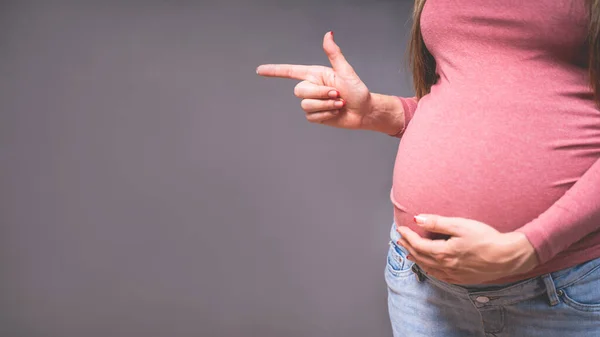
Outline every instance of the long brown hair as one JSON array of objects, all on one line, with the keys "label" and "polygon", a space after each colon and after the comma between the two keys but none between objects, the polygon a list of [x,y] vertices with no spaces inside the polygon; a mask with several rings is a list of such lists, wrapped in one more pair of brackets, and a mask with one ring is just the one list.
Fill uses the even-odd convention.
[{"label": "long brown hair", "polygon": [[[408,51],[410,64],[413,75],[413,83],[417,98],[420,98],[429,93],[432,85],[437,81],[438,77],[436,70],[436,61],[425,45],[421,32],[421,16],[426,0],[415,0],[413,15],[413,23]],[[589,76],[591,88],[597,104],[600,106],[600,0],[586,0],[589,11],[589,28],[587,41],[589,53],[588,58]]]}]

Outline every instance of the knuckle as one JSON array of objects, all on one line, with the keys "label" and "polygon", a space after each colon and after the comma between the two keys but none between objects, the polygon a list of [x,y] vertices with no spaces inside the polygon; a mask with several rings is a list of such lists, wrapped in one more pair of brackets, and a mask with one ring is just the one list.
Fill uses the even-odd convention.
[{"label": "knuckle", "polygon": [[449,257],[445,257],[447,258],[442,259],[441,264],[446,268],[450,270],[455,270],[457,266],[457,261],[454,259]]},{"label": "knuckle", "polygon": [[445,261],[450,257],[444,252],[434,252],[433,255],[433,257],[437,260],[441,262]]},{"label": "knuckle", "polygon": [[308,86],[311,84],[307,81],[301,81],[296,85],[294,89],[294,93],[297,97],[302,98],[307,98],[308,88]]},{"label": "knuckle", "polygon": [[446,225],[447,229],[447,231],[451,232],[452,233],[456,232],[457,230],[457,228],[455,224],[451,223],[450,223]]},{"label": "knuckle", "polygon": [[295,86],[294,91],[294,95],[299,98],[303,97],[302,96],[302,89],[300,84],[299,84]]},{"label": "knuckle", "polygon": [[318,123],[319,121],[319,119],[313,114],[307,114],[306,117],[307,121],[311,123]]},{"label": "knuckle", "polygon": [[302,109],[306,111],[308,111],[310,108],[310,101],[306,100],[308,99],[303,99],[300,104]]}]

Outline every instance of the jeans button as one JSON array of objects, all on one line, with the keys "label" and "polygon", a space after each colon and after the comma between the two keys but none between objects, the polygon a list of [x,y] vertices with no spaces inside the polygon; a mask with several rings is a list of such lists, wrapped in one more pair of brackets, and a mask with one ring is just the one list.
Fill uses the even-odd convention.
[{"label": "jeans button", "polygon": [[487,303],[491,300],[487,297],[483,296],[480,296],[476,298],[476,301],[483,304]]}]

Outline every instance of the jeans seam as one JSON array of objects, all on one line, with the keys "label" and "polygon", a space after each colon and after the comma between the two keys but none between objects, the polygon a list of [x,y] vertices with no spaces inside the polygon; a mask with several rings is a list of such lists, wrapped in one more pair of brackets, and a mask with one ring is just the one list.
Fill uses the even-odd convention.
[{"label": "jeans seam", "polygon": [[562,303],[563,303],[567,306],[577,311],[591,313],[599,313],[600,311],[600,304],[586,304],[580,303],[569,297],[567,293],[563,291],[562,294]]},{"label": "jeans seam", "polygon": [[[503,332],[506,324],[505,323],[505,310],[504,306],[495,306],[494,309],[490,309],[489,311],[494,310],[499,310],[500,312],[500,328],[496,330],[491,330],[489,331],[485,329],[485,324],[483,324],[483,318],[482,319],[482,324],[484,329],[484,333],[498,334]],[[482,316],[481,312],[487,310],[480,310],[476,308],[479,312],[481,317],[484,317]]]},{"label": "jeans seam", "polygon": [[597,266],[596,266],[584,274],[580,276],[574,280],[566,284],[562,285],[559,287],[557,288],[563,289],[572,285],[580,281],[587,276],[592,273],[599,269],[600,269],[600,265],[599,265]]}]

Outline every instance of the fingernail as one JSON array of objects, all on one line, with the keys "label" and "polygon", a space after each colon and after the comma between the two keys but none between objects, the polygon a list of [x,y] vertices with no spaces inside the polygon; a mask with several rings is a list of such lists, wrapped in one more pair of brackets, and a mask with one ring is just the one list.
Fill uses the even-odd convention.
[{"label": "fingernail", "polygon": [[331,98],[335,98],[339,97],[339,92],[336,90],[331,90],[333,91],[329,91],[328,96]]},{"label": "fingernail", "polygon": [[414,222],[420,225],[424,224],[425,223],[427,218],[423,216],[419,215],[413,217],[414,221]]},{"label": "fingernail", "polygon": [[332,31],[330,31],[331,36],[333,39],[334,35],[334,32]]},{"label": "fingernail", "polygon": [[345,101],[343,100],[339,100],[335,102],[334,105],[336,107],[340,108],[344,106],[345,105]]}]

